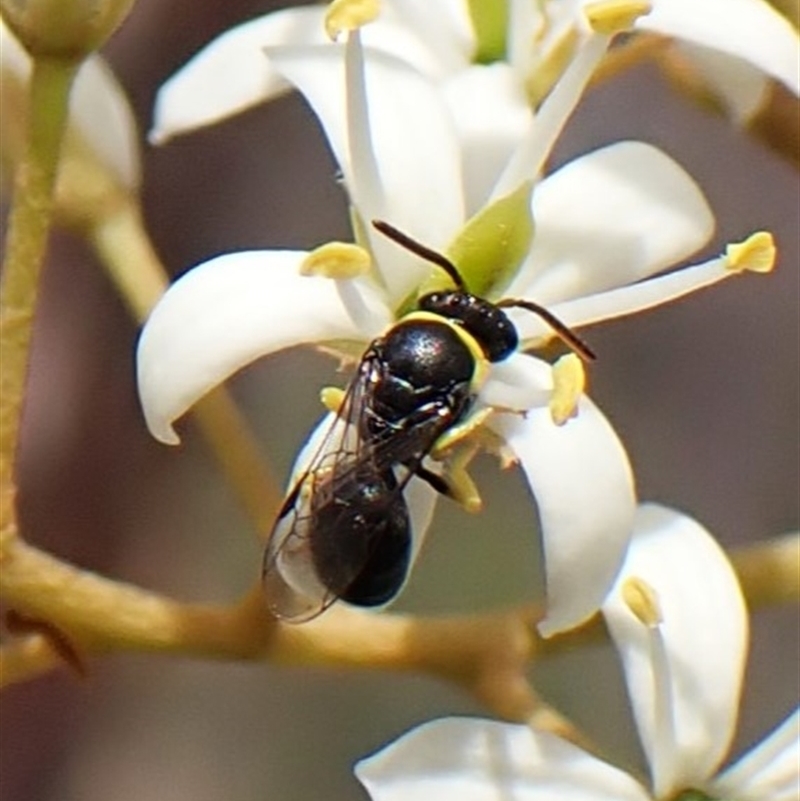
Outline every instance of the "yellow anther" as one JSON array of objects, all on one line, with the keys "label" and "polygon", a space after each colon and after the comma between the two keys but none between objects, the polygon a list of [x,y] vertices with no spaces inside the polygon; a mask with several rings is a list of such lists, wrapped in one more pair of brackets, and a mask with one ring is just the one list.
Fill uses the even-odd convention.
[{"label": "yellow anther", "polygon": [[346,394],[345,390],[338,387],[329,387],[323,388],[320,392],[320,399],[322,403],[328,411],[338,414],[340,410]]},{"label": "yellow anther", "polygon": [[606,35],[612,35],[630,30],[638,18],[647,14],[651,11],[651,3],[640,0],[601,0],[600,2],[590,3],[584,7],[584,12],[587,22],[595,33]]},{"label": "yellow anther", "polygon": [[663,618],[657,592],[651,585],[642,578],[633,576],[625,580],[622,586],[622,600],[641,623],[649,628],[655,628],[663,622]]},{"label": "yellow anther", "polygon": [[371,259],[369,253],[359,246],[351,243],[331,242],[317,248],[309,253],[300,266],[300,274],[306,276],[318,276],[337,279],[349,279],[368,273],[371,267]]},{"label": "yellow anther", "polygon": [[374,20],[380,12],[380,0],[333,0],[329,6],[325,18],[325,26],[326,32],[330,39],[336,41],[342,32],[355,30]]},{"label": "yellow anther", "polygon": [[751,271],[759,273],[767,273],[773,269],[776,258],[776,249],[772,233],[761,231],[753,234],[742,242],[729,244],[726,249],[725,255],[728,269],[736,272]]},{"label": "yellow anther", "polygon": [[549,405],[550,412],[554,423],[559,426],[564,424],[571,418],[576,416],[578,412],[577,406],[585,387],[585,373],[582,361],[574,354],[570,353],[562,357],[553,365],[552,370],[554,385],[553,392]]}]

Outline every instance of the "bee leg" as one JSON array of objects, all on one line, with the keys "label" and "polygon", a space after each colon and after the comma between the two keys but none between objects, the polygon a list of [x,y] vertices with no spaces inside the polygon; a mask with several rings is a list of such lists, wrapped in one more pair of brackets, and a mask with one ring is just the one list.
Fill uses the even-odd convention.
[{"label": "bee leg", "polygon": [[446,479],[442,476],[419,465],[413,471],[415,475],[423,480],[427,483],[437,492],[448,497],[453,497],[452,488]]},{"label": "bee leg", "polygon": [[346,393],[344,389],[337,387],[324,387],[320,392],[320,399],[323,404],[331,413],[338,414],[342,406]]},{"label": "bee leg", "polygon": [[435,460],[440,460],[457,444],[476,433],[480,427],[484,424],[494,409],[486,407],[469,416],[464,420],[448,429],[435,443],[430,454]]},{"label": "bee leg", "polygon": [[482,499],[476,485],[467,471],[465,463],[458,460],[448,465],[448,478],[453,492],[452,496],[468,513],[476,513],[482,510]]},{"label": "bee leg", "polygon": [[437,474],[420,465],[414,471],[415,475],[427,482],[434,490],[457,502],[468,512],[475,513],[482,509],[482,501],[476,486],[466,470],[464,464],[455,463],[448,466],[447,477]]}]

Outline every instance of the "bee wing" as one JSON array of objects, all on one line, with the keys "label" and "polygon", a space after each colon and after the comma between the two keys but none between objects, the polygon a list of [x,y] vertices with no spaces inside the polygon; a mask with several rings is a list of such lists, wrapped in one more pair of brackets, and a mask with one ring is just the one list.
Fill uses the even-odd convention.
[{"label": "bee wing", "polygon": [[325,429],[305,447],[311,456],[285,499],[269,537],[264,556],[262,578],[268,605],[272,613],[281,619],[293,622],[301,622],[314,618],[336,600],[336,595],[319,580],[311,551],[311,528],[314,524],[314,509],[325,503],[341,480],[340,476],[345,475],[367,456],[359,424],[365,396],[373,376],[374,360],[368,352],[360,362],[356,375],[347,388],[340,408]]}]

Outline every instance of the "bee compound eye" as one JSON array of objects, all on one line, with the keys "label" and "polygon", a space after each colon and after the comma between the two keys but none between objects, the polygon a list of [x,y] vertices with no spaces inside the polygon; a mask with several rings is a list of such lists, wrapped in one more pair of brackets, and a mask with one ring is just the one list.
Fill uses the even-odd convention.
[{"label": "bee compound eye", "polygon": [[518,337],[516,328],[502,309],[492,302],[466,292],[454,291],[444,291],[431,293],[422,297],[419,302],[420,309],[437,314],[460,323],[480,345],[486,359],[491,362],[501,361],[507,357],[518,347]]}]

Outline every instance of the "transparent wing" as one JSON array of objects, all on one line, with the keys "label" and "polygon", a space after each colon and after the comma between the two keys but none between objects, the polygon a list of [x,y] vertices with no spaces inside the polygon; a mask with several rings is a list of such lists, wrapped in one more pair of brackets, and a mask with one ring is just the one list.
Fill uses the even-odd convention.
[{"label": "transparent wing", "polygon": [[372,361],[367,354],[362,360],[355,377],[348,387],[340,409],[324,433],[307,466],[296,481],[281,507],[266,546],[263,565],[263,583],[268,605],[273,614],[287,621],[302,622],[317,616],[336,600],[336,595],[324,585],[317,573],[311,548],[313,526],[317,525],[314,512],[322,503],[330,501],[335,476],[350,469],[357,464],[364,446],[358,425],[364,396],[371,379]]},{"label": "transparent wing", "polygon": [[[263,582],[269,608],[278,618],[299,623],[319,615],[360,578],[368,565],[377,572],[391,570],[393,558],[397,560],[396,570],[403,566],[397,541],[405,526],[410,543],[411,530],[402,491],[436,440],[450,424],[450,419],[436,408],[423,407],[377,437],[363,437],[362,417],[381,368],[373,351],[367,351],[346,393],[341,407],[322,437],[309,463],[285,499],[270,536],[264,556]],[[365,505],[361,523],[375,521],[374,532],[350,532],[347,528],[359,529],[358,504]],[[325,577],[320,575],[321,553],[328,568]],[[383,577],[390,582],[391,574]]]}]

